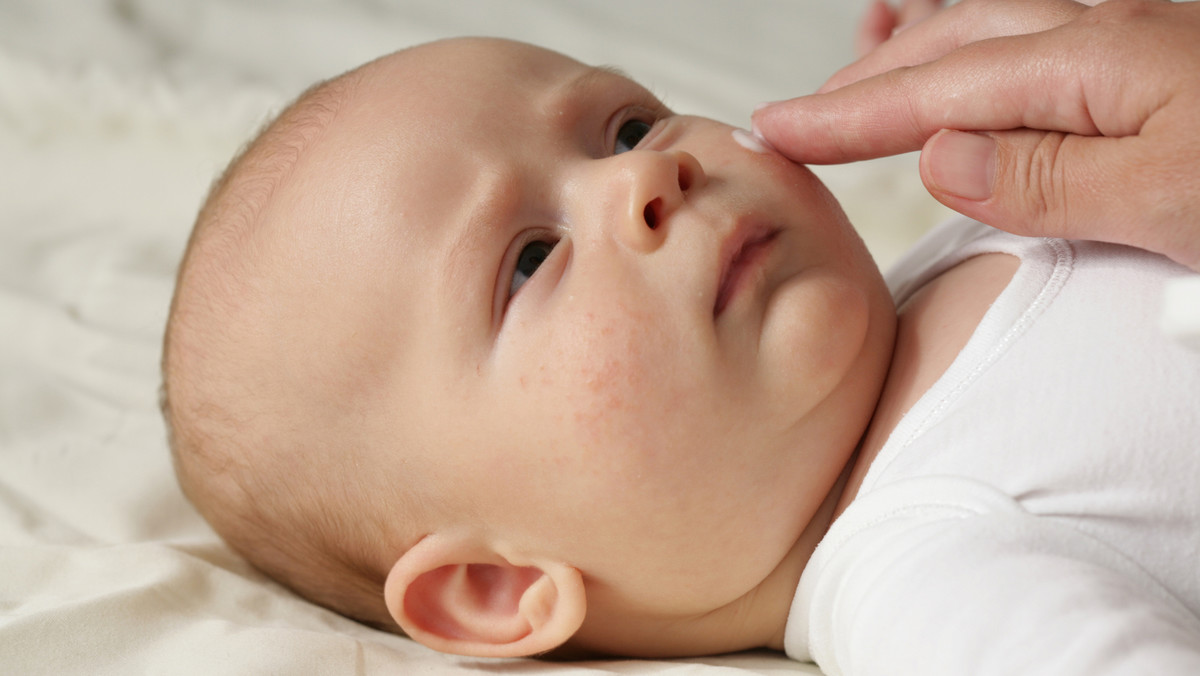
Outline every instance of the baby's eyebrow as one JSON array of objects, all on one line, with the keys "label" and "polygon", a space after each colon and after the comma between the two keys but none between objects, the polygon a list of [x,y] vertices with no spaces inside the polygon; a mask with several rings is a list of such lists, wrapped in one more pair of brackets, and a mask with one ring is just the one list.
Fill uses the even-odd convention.
[{"label": "baby's eyebrow", "polygon": [[632,76],[627,72],[619,67],[613,65],[601,64],[603,65],[594,66],[593,70],[597,72],[626,79],[633,81]]},{"label": "baby's eyebrow", "polygon": [[657,93],[631,76],[628,72],[619,67],[611,65],[590,66],[586,71],[567,84],[559,90],[564,96],[555,100],[569,100],[586,95],[589,89],[605,79],[618,78],[635,87],[628,92],[637,92],[637,103],[650,110],[668,110]]},{"label": "baby's eyebrow", "polygon": [[564,89],[567,98],[573,98],[586,92],[599,81],[608,78],[615,77],[631,81],[634,81],[626,72],[618,67],[610,65],[591,66],[583,73],[569,82]]}]

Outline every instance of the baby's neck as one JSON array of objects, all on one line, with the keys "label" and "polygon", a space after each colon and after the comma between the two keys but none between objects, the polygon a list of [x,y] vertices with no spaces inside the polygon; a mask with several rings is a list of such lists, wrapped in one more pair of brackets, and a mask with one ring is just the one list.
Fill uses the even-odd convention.
[{"label": "baby's neck", "polygon": [[773,605],[773,608],[759,608],[761,612],[775,618],[775,629],[765,647],[783,652],[787,617],[802,573],[817,546],[835,519],[847,484],[854,467],[853,459],[845,468],[819,508],[787,556],[758,588],[758,596],[767,604]]}]

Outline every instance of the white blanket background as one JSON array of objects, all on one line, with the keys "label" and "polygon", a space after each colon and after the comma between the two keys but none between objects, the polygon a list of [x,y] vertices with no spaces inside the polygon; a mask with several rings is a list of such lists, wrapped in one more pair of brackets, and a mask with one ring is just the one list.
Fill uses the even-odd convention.
[{"label": "white blanket background", "polygon": [[[368,629],[308,604],[259,575],[225,548],[183,499],[173,479],[156,402],[160,340],[176,265],[196,209],[212,177],[255,128],[306,85],[403,46],[448,35],[480,34],[515,37],[558,49],[588,62],[617,64],[647,84],[675,108],[745,125],[754,103],[810,92],[851,56],[852,27],[867,0],[526,0],[463,2],[428,0],[0,0],[0,672],[12,674],[468,674],[741,674],[820,673],[770,652],[683,661],[606,661],[569,664],[461,659],[437,655],[407,640]],[[946,212],[923,194],[912,156],[820,170],[883,263]]]}]

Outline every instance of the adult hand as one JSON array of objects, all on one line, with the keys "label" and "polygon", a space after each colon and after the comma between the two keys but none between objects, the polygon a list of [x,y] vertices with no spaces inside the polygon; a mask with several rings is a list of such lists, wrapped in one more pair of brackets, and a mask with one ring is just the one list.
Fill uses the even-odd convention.
[{"label": "adult hand", "polygon": [[966,0],[903,29],[862,59],[836,74],[816,95],[776,103],[755,111],[755,131],[791,160],[809,163],[842,163],[922,149],[920,172],[927,189],[942,203],[973,218],[1016,233],[1105,240],[1133,245],[1163,253],[1200,271],[1200,2],[1172,3],[1166,0],[1111,0],[1093,7],[1067,0]]}]

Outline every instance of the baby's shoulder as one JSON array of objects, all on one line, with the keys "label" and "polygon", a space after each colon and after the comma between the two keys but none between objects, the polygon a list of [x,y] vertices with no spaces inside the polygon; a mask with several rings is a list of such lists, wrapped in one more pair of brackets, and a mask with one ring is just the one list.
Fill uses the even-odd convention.
[{"label": "baby's shoulder", "polygon": [[897,333],[890,370],[873,419],[860,448],[860,458],[855,471],[850,476],[846,490],[847,500],[855,494],[867,470],[894,430],[907,413],[943,375],[966,345],[994,301],[1010,282],[1022,262],[1016,255],[992,252],[972,256],[945,270],[922,285],[898,307]]},{"label": "baby's shoulder", "polygon": [[1006,253],[991,252],[972,256],[945,270],[916,289],[898,308],[898,324],[894,363],[901,376],[899,381],[905,388],[901,409],[906,410],[936,382],[960,353],[993,303],[1010,282],[1021,264],[1019,257]]}]

